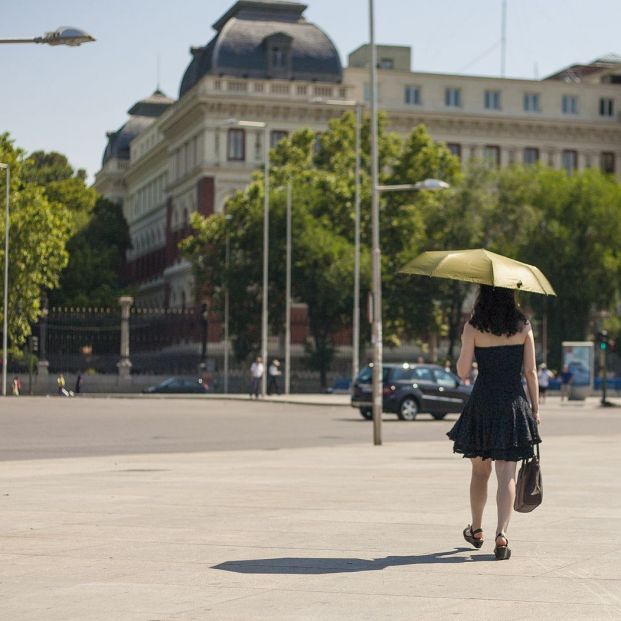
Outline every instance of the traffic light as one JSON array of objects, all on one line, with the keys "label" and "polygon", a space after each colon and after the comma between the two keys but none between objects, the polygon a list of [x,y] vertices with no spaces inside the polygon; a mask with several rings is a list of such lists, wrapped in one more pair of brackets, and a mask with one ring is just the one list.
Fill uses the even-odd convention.
[{"label": "traffic light", "polygon": [[600,350],[605,351],[608,349],[609,340],[608,337],[608,331],[606,330],[602,330],[598,332],[596,337],[599,344]]}]

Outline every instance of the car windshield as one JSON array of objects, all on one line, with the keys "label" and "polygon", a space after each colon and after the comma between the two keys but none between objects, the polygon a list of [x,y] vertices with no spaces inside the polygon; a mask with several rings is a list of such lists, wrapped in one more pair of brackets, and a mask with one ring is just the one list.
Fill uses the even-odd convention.
[{"label": "car windshield", "polygon": [[[367,366],[358,374],[357,381],[360,383],[370,383],[372,380],[372,367]],[[388,373],[388,368],[383,366],[383,376],[382,381],[385,382],[387,381]]]}]

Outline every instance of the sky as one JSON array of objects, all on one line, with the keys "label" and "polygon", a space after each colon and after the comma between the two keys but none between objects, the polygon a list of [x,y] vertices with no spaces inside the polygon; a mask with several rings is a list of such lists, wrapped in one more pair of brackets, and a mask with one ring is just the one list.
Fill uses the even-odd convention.
[{"label": "sky", "polygon": [[[206,44],[214,35],[211,25],[233,4],[233,0],[58,0],[0,0],[0,38],[36,36],[65,24],[83,28],[98,40],[78,48],[52,47],[45,45],[0,45],[0,132],[8,131],[19,146],[27,150],[57,150],[67,155],[74,167],[87,169],[90,180],[100,167],[107,131],[118,129],[127,119],[127,110],[136,101],[154,92],[158,82],[158,56],[160,87],[167,95],[177,97],[182,75],[190,60],[189,46]],[[376,43],[412,46],[412,70],[445,73],[460,73],[495,76],[500,74],[501,0],[376,0]],[[507,77],[540,78],[575,62],[588,62],[609,52],[621,53],[621,2],[614,0],[507,0]],[[332,38],[346,65],[347,54],[368,39],[368,0],[307,0],[306,18],[320,26]]]}]

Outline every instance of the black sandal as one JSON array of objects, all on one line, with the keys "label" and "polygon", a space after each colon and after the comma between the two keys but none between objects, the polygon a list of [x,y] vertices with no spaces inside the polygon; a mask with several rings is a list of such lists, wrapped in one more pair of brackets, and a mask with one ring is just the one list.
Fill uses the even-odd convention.
[{"label": "black sandal", "polygon": [[500,536],[507,542],[505,545],[501,546],[496,545],[494,549],[494,553],[497,560],[508,560],[511,556],[511,550],[508,546],[509,539],[506,537],[504,533],[501,532],[496,535],[496,541]]},{"label": "black sandal", "polygon": [[482,538],[475,538],[474,534],[475,535],[483,532],[483,529],[479,528],[473,531],[471,525],[468,525],[463,531],[463,535],[465,540],[479,550],[481,548],[484,542]]}]

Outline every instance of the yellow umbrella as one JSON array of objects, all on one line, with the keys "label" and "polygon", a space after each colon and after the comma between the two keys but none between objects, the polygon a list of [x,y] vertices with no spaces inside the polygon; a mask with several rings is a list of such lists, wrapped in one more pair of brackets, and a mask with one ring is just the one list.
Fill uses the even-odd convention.
[{"label": "yellow umbrella", "polygon": [[400,272],[410,274],[417,274],[458,280],[549,295],[557,295],[545,276],[537,267],[482,249],[431,251],[423,253],[406,265]]}]

